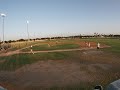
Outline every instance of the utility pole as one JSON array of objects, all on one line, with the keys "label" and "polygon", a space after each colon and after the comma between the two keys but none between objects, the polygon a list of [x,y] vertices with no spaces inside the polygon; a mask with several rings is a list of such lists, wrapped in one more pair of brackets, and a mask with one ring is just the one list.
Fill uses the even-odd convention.
[{"label": "utility pole", "polygon": [[2,13],[1,15],[3,20],[2,22],[2,26],[3,36],[3,45],[5,43],[4,38],[4,19],[6,16],[6,15]]},{"label": "utility pole", "polygon": [[29,35],[29,21],[27,19],[27,30],[28,38],[28,42],[30,40]]}]

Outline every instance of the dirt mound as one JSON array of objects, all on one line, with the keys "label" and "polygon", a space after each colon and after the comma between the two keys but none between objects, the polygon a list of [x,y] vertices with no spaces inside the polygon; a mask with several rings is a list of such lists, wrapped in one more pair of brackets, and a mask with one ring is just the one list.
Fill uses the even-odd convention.
[{"label": "dirt mound", "polygon": [[68,85],[76,83],[85,82],[90,82],[90,80],[89,80],[91,76],[86,73],[88,72],[81,70],[81,66],[77,64],[73,63],[71,63],[64,61],[56,61],[51,60],[47,61],[40,61],[34,64],[26,66],[27,67],[23,67],[17,70],[15,73],[20,74],[20,77],[17,78],[20,78],[19,83],[22,84],[24,83],[24,86],[27,87],[33,85],[31,86],[37,85],[42,87],[43,86],[50,87],[55,85],[56,86],[61,86]]},{"label": "dirt mound", "polygon": [[31,65],[28,65],[21,68],[15,71],[15,74],[17,74],[17,78],[18,80],[17,84],[19,85],[23,85],[20,87],[27,87],[25,88],[32,86],[48,87],[61,86],[59,87],[63,86],[72,85],[76,83],[87,82],[92,82],[96,79],[92,76],[94,75],[89,73],[91,72],[92,73],[98,71],[98,68],[95,67],[97,66],[102,69],[104,69],[102,70],[110,69],[109,66],[101,64],[94,64],[88,65],[73,63],[66,61],[60,60],[56,61],[52,60],[47,60],[49,61],[40,61]]}]

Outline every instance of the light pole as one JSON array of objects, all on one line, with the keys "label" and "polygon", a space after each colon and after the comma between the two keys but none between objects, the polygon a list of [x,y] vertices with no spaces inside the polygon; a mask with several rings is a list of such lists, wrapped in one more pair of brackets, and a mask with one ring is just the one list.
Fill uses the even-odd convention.
[{"label": "light pole", "polygon": [[29,29],[28,31],[29,27],[29,21],[27,19],[27,28],[28,40],[29,42]]},{"label": "light pole", "polygon": [[1,15],[3,19],[2,23],[2,27],[3,35],[3,45],[5,43],[4,40],[4,19],[6,16],[7,15],[2,13]]}]

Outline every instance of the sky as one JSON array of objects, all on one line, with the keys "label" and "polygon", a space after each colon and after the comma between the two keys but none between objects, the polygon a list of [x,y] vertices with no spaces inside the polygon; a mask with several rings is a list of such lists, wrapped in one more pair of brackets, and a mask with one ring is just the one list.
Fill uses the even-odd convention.
[{"label": "sky", "polygon": [[[120,34],[120,0],[0,0],[0,13],[4,13],[6,14],[4,27],[5,35],[5,40],[10,40],[10,39],[14,40],[22,38],[27,38],[27,20],[29,20],[28,29],[29,30],[30,38],[43,37],[48,37],[61,35],[62,36],[68,35],[87,34],[99,33],[112,34]],[[2,41],[2,17],[0,17],[0,38]]]}]

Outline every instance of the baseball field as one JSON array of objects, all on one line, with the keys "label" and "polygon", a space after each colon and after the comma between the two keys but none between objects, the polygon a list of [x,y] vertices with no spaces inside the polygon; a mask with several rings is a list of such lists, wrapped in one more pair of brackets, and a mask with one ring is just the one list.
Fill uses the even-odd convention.
[{"label": "baseball field", "polygon": [[[120,41],[119,39],[101,38],[88,38],[86,39],[63,39],[43,40],[35,41],[23,42],[19,42],[11,43],[11,47],[9,50],[3,51],[0,52],[0,85],[8,89],[9,90],[91,90],[97,85],[102,85],[106,89],[107,85],[116,80],[120,78]],[[97,44],[100,43],[100,49],[97,49]]]}]

